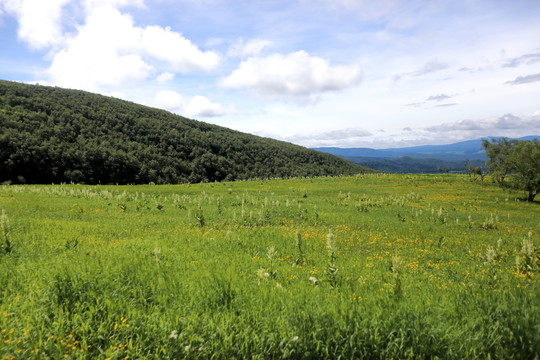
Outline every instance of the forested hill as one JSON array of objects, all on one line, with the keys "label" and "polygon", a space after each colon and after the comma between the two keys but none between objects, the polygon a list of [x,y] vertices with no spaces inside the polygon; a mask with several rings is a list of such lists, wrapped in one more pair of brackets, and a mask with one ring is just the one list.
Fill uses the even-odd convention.
[{"label": "forested hill", "polygon": [[0,81],[0,182],[27,183],[49,183],[70,182],[94,184],[99,183],[179,183],[281,177],[343,175],[363,172],[367,169],[333,156],[288,143],[247,134],[183,117],[164,111],[117,99],[81,91],[60,88]]}]

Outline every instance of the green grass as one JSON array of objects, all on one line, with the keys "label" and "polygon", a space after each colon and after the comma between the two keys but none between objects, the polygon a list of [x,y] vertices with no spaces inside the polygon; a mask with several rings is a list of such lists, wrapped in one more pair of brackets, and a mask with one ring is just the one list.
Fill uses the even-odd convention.
[{"label": "green grass", "polygon": [[475,358],[533,359],[540,357],[539,204],[520,201],[523,193],[502,189],[490,183],[470,182],[466,176],[440,175],[427,176],[365,175],[356,177],[303,179],[168,186],[90,186],[70,185],[0,186],[0,211],[4,209],[0,245],[0,359],[70,359],[285,358],[437,358],[452,359]]}]

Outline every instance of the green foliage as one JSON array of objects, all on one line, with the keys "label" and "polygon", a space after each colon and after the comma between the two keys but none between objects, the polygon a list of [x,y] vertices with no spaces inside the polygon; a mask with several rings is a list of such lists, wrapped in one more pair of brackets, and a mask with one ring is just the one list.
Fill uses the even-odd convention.
[{"label": "green foliage", "polygon": [[511,155],[513,148],[518,142],[517,140],[511,140],[504,138],[497,138],[489,140],[483,140],[482,144],[486,152],[487,157],[489,158],[488,162],[490,173],[500,185],[504,185],[504,180],[514,169],[514,163]]},{"label": "green foliage", "polygon": [[515,146],[512,157],[515,165],[515,170],[514,181],[518,188],[522,189],[528,192],[528,201],[533,201],[537,194],[540,193],[540,141],[536,140],[529,141],[521,141]]},{"label": "green foliage", "polygon": [[540,142],[536,139],[529,141],[508,140],[504,137],[499,139],[492,139],[491,143],[486,140],[482,143],[490,160],[489,161],[490,172],[499,184],[504,185],[504,181],[508,176],[512,177],[510,183],[515,187],[524,190],[528,192],[527,201],[533,201],[537,194],[540,193]]},{"label": "green foliage", "polygon": [[2,238],[0,240],[0,255],[5,255],[11,253],[13,250],[13,245],[10,239],[10,233],[9,220],[7,215],[3,209],[0,216],[0,229]]},{"label": "green foliage", "polygon": [[169,184],[295,177],[349,175],[364,172],[368,170],[331,155],[317,152],[300,146],[247,134],[189,119],[164,111],[112,98],[80,91],[0,81],[0,182],[33,183],[138,184],[146,183]]}]

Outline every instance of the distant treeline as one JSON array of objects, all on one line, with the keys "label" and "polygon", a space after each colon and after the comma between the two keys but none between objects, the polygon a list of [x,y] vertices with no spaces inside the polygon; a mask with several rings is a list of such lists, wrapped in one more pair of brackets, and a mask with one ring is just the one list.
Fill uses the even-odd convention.
[{"label": "distant treeline", "polygon": [[[353,157],[342,157],[345,159],[360,165],[370,168],[386,172],[403,173],[438,173],[442,172],[457,173],[466,173],[466,161],[452,161],[437,159],[433,159],[415,158],[407,156],[404,156],[399,158],[375,158]],[[476,166],[481,166],[485,164],[485,160],[472,160],[470,163]]]},{"label": "distant treeline", "polygon": [[164,111],[113,98],[80,91],[59,88],[0,81],[0,181],[18,183],[52,183],[69,182],[95,184],[100,183],[175,183],[240,180],[254,178],[348,175],[368,171],[366,169],[331,155],[317,152],[300,146],[247,134],[198,121],[192,120]]}]

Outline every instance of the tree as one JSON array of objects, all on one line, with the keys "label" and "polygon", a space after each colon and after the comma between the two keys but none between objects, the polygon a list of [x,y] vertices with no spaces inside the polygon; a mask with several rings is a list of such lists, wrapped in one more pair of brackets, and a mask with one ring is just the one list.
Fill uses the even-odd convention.
[{"label": "tree", "polygon": [[514,170],[515,163],[512,159],[512,152],[519,140],[510,140],[507,138],[502,137],[502,138],[491,139],[491,143],[489,140],[483,140],[482,144],[486,152],[487,157],[489,158],[488,163],[490,173],[500,185],[504,185],[505,178]]},{"label": "tree", "polygon": [[483,182],[487,172],[485,168],[486,167],[478,166],[474,166],[471,162],[467,161],[465,165],[466,165],[466,170],[471,180],[475,180],[479,177],[480,177],[482,182]]},{"label": "tree", "polygon": [[514,146],[508,160],[513,163],[515,173],[513,177],[516,186],[521,189],[526,190],[528,193],[527,201],[534,201],[535,196],[540,193],[540,141],[536,139],[530,141],[520,141]]}]

